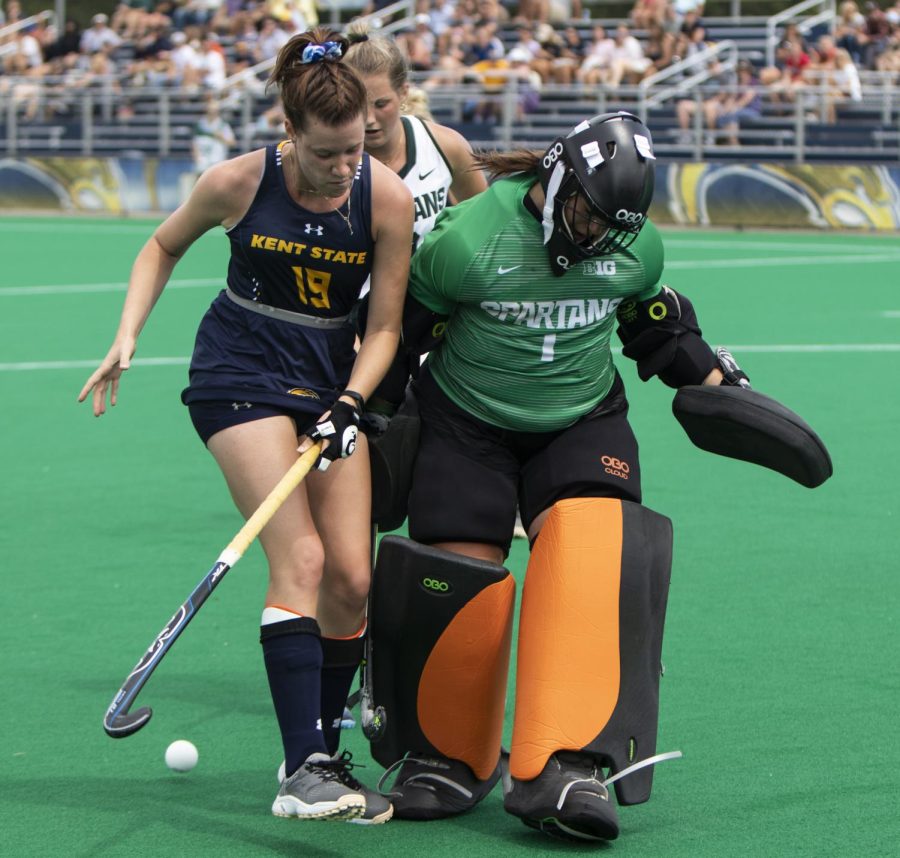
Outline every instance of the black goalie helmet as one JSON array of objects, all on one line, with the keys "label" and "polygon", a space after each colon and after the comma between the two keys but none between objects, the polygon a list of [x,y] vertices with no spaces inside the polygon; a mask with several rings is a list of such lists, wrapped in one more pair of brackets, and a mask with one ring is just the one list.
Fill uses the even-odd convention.
[{"label": "black goalie helmet", "polygon": [[545,195],[542,225],[553,271],[558,276],[585,258],[610,254],[626,247],[636,238],[646,220],[654,189],[654,157],[650,132],[637,116],[626,112],[600,114],[578,125],[565,137],[557,139],[545,152],[538,166],[538,176]]}]

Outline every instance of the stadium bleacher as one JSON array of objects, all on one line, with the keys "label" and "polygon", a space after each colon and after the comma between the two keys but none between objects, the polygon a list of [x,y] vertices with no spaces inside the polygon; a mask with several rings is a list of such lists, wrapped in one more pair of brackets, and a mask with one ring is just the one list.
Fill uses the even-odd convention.
[{"label": "stadium bleacher", "polygon": [[[749,61],[756,70],[766,65],[772,28],[767,17],[704,17],[707,41],[713,45],[730,45],[730,53],[717,56],[708,73],[696,75],[692,68],[648,88],[633,79],[613,89],[600,85],[543,83],[536,107],[524,113],[515,109],[517,95],[513,86],[485,94],[478,83],[464,82],[428,89],[431,113],[437,121],[459,129],[477,147],[543,146],[583,117],[610,109],[630,109],[642,115],[652,128],[659,153],[672,160],[724,160],[764,155],[768,160],[813,161],[879,161],[900,159],[900,93],[897,72],[863,70],[862,99],[836,105],[836,121],[827,121],[827,87],[808,86],[790,104],[764,96],[759,117],[741,123],[739,145],[728,145],[723,135],[696,122],[688,129],[679,126],[675,105],[682,99],[702,100],[733,84],[734,58]],[[154,86],[130,79],[120,71],[131,67],[136,55],[135,43],[123,41],[111,53],[118,75],[94,78],[88,85],[72,86],[72,80],[45,77],[39,85],[11,74],[8,62],[0,79],[0,148],[6,154],[48,154],[189,156],[193,131],[211,91],[203,87]],[[267,68],[263,63],[256,74],[233,75],[215,94],[238,137],[235,153],[261,144],[279,134],[277,126],[267,128],[261,117],[272,107],[272,95],[263,91]],[[598,23],[613,31],[620,19],[581,19],[558,22],[556,30],[571,25],[587,43]],[[409,0],[395,4],[401,14],[381,19],[391,33],[409,29],[414,4]],[[470,111],[474,101],[487,98],[497,102],[496,121],[474,121]],[[517,42],[517,19],[510,19],[498,27],[497,34],[507,51]],[[230,68],[239,39],[223,33],[218,37]],[[17,35],[0,28],[0,62]],[[29,93],[35,102],[32,116],[23,115],[22,104]],[[353,13],[357,8],[325,7],[329,16]],[[810,40],[829,28],[819,23],[806,34]],[[644,43],[648,31],[632,27],[632,34]],[[412,76],[427,87],[429,72]],[[41,25],[53,18],[47,11]]]}]

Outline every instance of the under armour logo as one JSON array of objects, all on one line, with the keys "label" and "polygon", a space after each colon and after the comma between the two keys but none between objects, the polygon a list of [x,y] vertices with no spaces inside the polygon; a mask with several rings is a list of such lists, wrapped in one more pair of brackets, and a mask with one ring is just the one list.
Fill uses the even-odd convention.
[{"label": "under armour logo", "polygon": [[316,235],[321,236],[324,234],[324,227],[320,225],[316,226],[309,223],[305,224],[305,233],[308,235],[315,233]]},{"label": "under armour logo", "polygon": [[243,408],[248,409],[252,408],[252,403],[247,401],[238,403],[236,401],[231,404],[233,410],[237,411]]}]

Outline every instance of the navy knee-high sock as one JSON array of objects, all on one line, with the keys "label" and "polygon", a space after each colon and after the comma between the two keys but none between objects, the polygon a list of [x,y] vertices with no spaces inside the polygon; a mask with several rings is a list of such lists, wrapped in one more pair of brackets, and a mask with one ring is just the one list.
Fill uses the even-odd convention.
[{"label": "navy knee-high sock", "polygon": [[286,774],[291,775],[312,753],[326,753],[321,720],[321,697],[322,641],[318,624],[313,618],[299,617],[262,625],[260,638],[272,697],[284,745]]},{"label": "navy knee-high sock", "polygon": [[353,679],[363,657],[365,637],[361,636],[347,639],[322,638],[323,663],[321,677],[321,709],[324,738],[329,753],[334,757],[340,746],[340,726],[343,713]]}]

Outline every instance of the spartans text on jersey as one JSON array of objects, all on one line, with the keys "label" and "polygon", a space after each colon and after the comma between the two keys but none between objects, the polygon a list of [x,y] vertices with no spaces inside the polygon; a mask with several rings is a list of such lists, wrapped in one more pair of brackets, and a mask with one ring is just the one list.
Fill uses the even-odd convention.
[{"label": "spartans text on jersey", "polygon": [[570,330],[590,325],[603,320],[615,313],[616,309],[621,302],[622,298],[603,298],[601,299],[569,299],[553,301],[525,301],[521,302],[509,301],[485,301],[480,304],[482,309],[502,322],[507,321],[533,328],[545,328],[551,330]]}]

